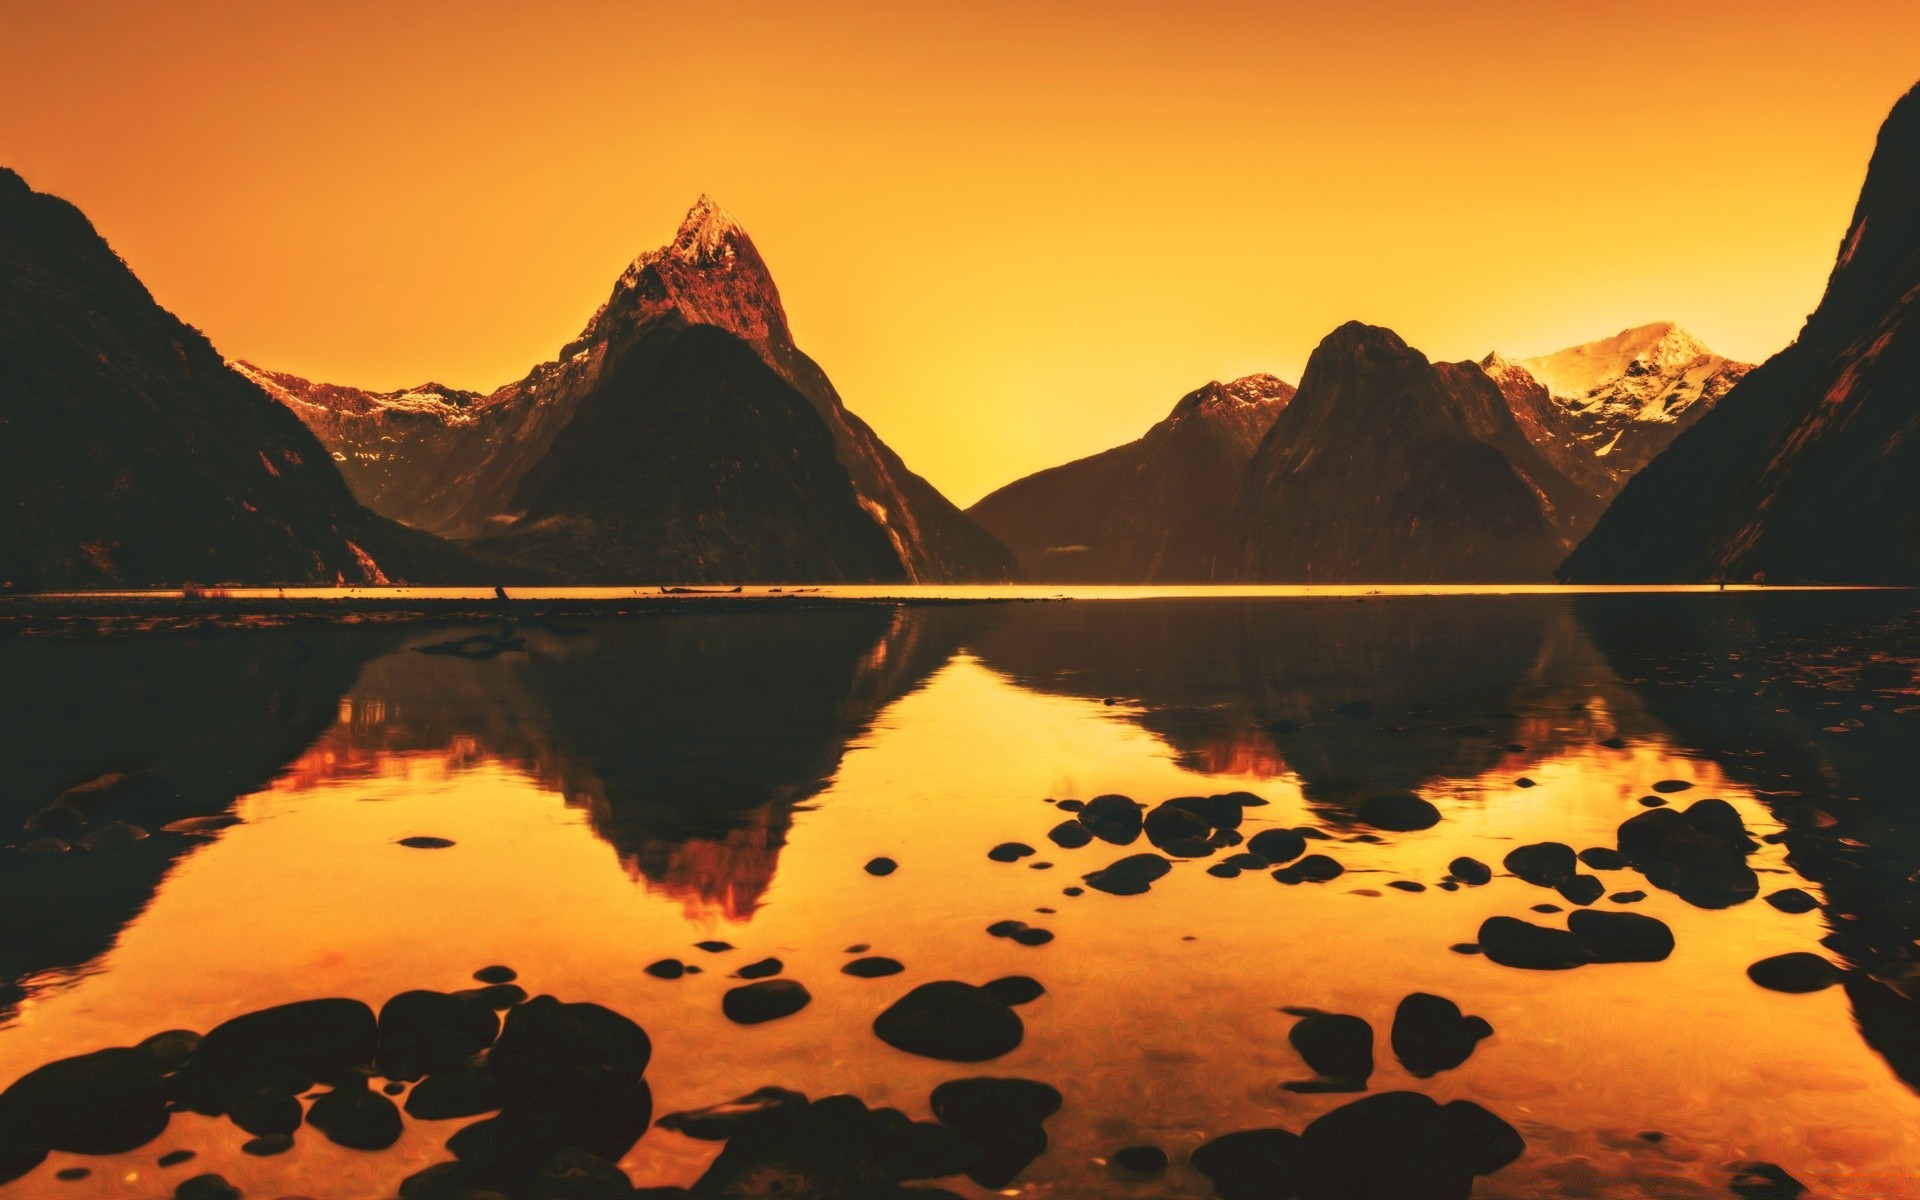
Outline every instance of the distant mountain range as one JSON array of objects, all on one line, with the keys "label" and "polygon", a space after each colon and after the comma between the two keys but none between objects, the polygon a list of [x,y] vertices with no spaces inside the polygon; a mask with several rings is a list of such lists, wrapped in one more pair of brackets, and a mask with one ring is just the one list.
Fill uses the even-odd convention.
[{"label": "distant mountain range", "polygon": [[1169,415],[1133,442],[1026,477],[991,493],[966,511],[1012,550],[1028,579],[1080,583],[1210,583],[1233,575],[1231,521],[1245,470],[1263,436],[1296,393],[1292,386],[1270,375],[1253,375],[1226,383],[1212,382],[1180,398]]},{"label": "distant mountain range", "polygon": [[773,277],[744,229],[705,195],[689,211],[670,244],[637,257],[578,338],[516,382],[483,396],[430,384],[387,394],[313,382],[245,363],[236,364],[300,416],[331,450],[357,495],[376,511],[449,538],[478,538],[483,550],[600,583],[639,579],[976,582],[1008,581],[1017,573],[1011,554],[904,464],[840,399],[824,372],[794,345]]},{"label": "distant mountain range", "polygon": [[1744,376],[1725,397],[1625,486],[1604,518],[1561,569],[1571,581],[1645,582],[1765,579],[1770,582],[1920,582],[1920,86],[1897,102],[1880,131],[1863,186],[1822,299],[1790,346]]},{"label": "distant mountain range", "polygon": [[703,196],[666,246],[637,257],[577,338],[520,380],[485,395],[430,383],[388,393],[320,383],[219,356],[203,336],[162,309],[77,210],[0,169],[0,587],[57,588],[246,583],[1033,581],[1096,583],[1605,581],[1920,582],[1920,88],[1887,117],[1824,297],[1792,345],[1756,369],[1721,357],[1671,323],[1650,324],[1541,357],[1434,363],[1388,329],[1348,322],[1319,343],[1296,389],[1269,374],[1201,386],[1135,441],[1012,482],[961,513],[847,410],[824,373],[794,345],[772,276],[744,229]]},{"label": "distant mountain range", "polygon": [[472,579],[481,569],[454,546],[371,513],[355,501],[324,447],[293,415],[227,366],[205,337],[161,308],[76,207],[32,189],[16,174],[0,167],[0,584],[29,589],[109,588],[232,582],[321,584]]}]

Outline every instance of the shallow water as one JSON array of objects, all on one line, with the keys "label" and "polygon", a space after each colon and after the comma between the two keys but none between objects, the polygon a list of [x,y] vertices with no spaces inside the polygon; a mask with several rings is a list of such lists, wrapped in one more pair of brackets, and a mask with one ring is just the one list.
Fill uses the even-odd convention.
[{"label": "shallow water", "polygon": [[[1356,1097],[1286,1091],[1312,1074],[1288,1043],[1289,1005],[1360,1015],[1376,1029],[1372,1089],[1478,1101],[1522,1132],[1526,1154],[1475,1187],[1484,1196],[1722,1196],[1736,1162],[1775,1162],[1823,1195],[1920,1195],[1916,1056],[1914,820],[1908,788],[1920,759],[1920,696],[1893,671],[1861,680],[1862,663],[1920,660],[1910,595],[1783,594],[1132,599],[1125,603],[687,612],[588,622],[585,635],[530,632],[525,650],[478,662],[412,652],[474,629],[396,626],[0,640],[0,813],[15,827],[65,787],[111,770],[155,771],[168,787],[119,816],[148,830],[184,816],[230,813],[240,821],[217,832],[58,855],[0,852],[8,899],[0,1082],[45,1062],[297,999],[464,987],[480,966],[509,964],[529,991],[606,1004],[648,1029],[656,1116],[778,1085],[816,1096],[845,1091],[924,1119],[934,1084],[970,1074],[1044,1079],[1065,1094],[1047,1148],[1008,1189],[1035,1196],[1211,1194],[1186,1153],[1229,1130],[1302,1125]],[[1804,886],[1824,907],[1793,916],[1760,901],[1702,909],[1626,870],[1598,872],[1610,892],[1645,889],[1644,902],[1595,904],[1660,917],[1678,943],[1669,960],[1528,972],[1455,951],[1493,914],[1559,923],[1528,908],[1565,899],[1500,872],[1486,887],[1438,890],[1455,855],[1493,863],[1527,841],[1606,847],[1659,779],[1733,803],[1756,838],[1761,892]],[[382,1196],[434,1161],[458,1122],[413,1122],[389,1151],[353,1152],[302,1129],[290,1153],[255,1159],[227,1121],[182,1113],[149,1145],[108,1158],[56,1153],[0,1196],[167,1196],[186,1175],[216,1170],[251,1195]],[[1221,880],[1182,860],[1144,896],[1062,895],[1086,873],[1148,845],[1055,847],[1056,801],[1118,792],[1146,803],[1237,790],[1263,797],[1241,830],[1311,825],[1347,872],[1329,883],[1281,886],[1260,870]],[[878,1041],[872,1018],[917,983],[1013,975],[1041,980],[1019,1049],[976,1067],[915,1058]],[[1460,1068],[1415,1080],[1385,1045],[1394,1005],[1416,989],[1449,997],[1496,1029]],[[743,1028],[720,1015],[731,970],[770,955],[814,995],[796,1016]],[[718,1146],[654,1128],[620,1163],[639,1185],[693,1183]],[[1750,983],[1748,964],[1792,949],[1818,952],[1850,971],[1851,986],[1789,996]],[[1364,796],[1416,788],[1444,817],[1418,833],[1369,832],[1352,814]],[[1120,1178],[1105,1162],[1118,1146],[1159,1144],[1174,1162],[1160,1179]],[[902,975],[858,980],[839,971],[855,943],[906,963]],[[984,932],[1009,917],[1052,930],[1055,941],[1032,948]],[[669,982],[642,970],[669,955],[707,969]],[[986,857],[1006,840],[1040,851],[1018,864]],[[877,854],[902,864],[884,879],[861,870]],[[445,850],[399,846],[410,835],[451,839]],[[160,1154],[192,1148],[192,1164],[160,1169]]]}]

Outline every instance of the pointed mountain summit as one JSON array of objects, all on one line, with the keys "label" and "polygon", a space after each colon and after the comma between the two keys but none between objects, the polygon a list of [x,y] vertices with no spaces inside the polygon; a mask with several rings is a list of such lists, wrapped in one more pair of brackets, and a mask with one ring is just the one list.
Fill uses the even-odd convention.
[{"label": "pointed mountain summit", "polygon": [[1167,416],[1135,441],[1025,477],[995,491],[967,510],[969,515],[1013,550],[1027,579],[1079,583],[1192,583],[1232,577],[1231,518],[1242,475],[1262,436],[1294,395],[1294,387],[1271,375],[1252,375],[1226,383],[1212,382],[1182,397]]},{"label": "pointed mountain summit", "polygon": [[[833,459],[848,478],[857,508],[886,538],[890,563],[878,565],[863,550],[847,563],[801,556],[788,535],[770,527],[762,546],[785,545],[772,559],[794,580],[899,579],[934,582],[1006,581],[1015,571],[1012,555],[916,474],[843,403],[824,372],[794,345],[777,287],[747,232],[709,197],[701,196],[666,245],[636,257],[576,339],[521,380],[485,396],[453,397],[437,408],[404,398],[418,391],[374,393],[248,368],[304,420],[334,453],[355,492],[372,508],[423,529],[459,539],[506,534],[530,518],[553,522],[561,514],[541,506],[528,481],[555,478],[555,469],[541,466],[592,397],[614,378],[633,404],[650,395],[626,360],[665,363],[667,333],[707,326],[746,346],[779,383],[799,396],[826,430]],[[632,538],[644,539],[642,523],[594,503],[596,535],[623,530],[624,550],[607,543],[588,556],[596,571],[694,569],[684,580],[721,578],[723,561],[755,578],[769,578],[719,541],[748,535],[744,511],[713,530],[711,554],[700,551],[698,537],[679,542],[656,564]],[[711,442],[668,472],[684,480],[695,459],[767,466],[793,449],[784,445]],[[719,354],[736,376],[741,362],[704,334],[691,344],[700,355]],[[752,419],[734,430],[796,433],[788,413],[766,424]],[[657,519],[673,506],[661,495],[640,505]],[[798,483],[765,481],[769,503]],[[703,436],[719,437],[729,418],[717,413]],[[707,374],[677,369],[675,389]],[[757,382],[728,394],[769,398]],[[569,491],[570,505],[586,504],[588,497]],[[675,393],[674,405],[699,399]],[[640,503],[624,483],[620,494]],[[810,467],[799,474],[820,482]]]},{"label": "pointed mountain summit", "polygon": [[1391,331],[1351,321],[1329,334],[1312,353],[1297,394],[1267,431],[1249,467],[1238,511],[1245,579],[1272,582],[1491,582],[1547,579],[1584,525],[1596,516],[1598,504],[1534,450],[1490,379],[1473,364],[1433,364]]},{"label": "pointed mountain summit", "polygon": [[39,589],[234,583],[299,584],[442,582],[472,568],[464,556],[434,539],[373,515],[356,502],[320,442],[282,407],[226,364],[204,336],[160,307],[79,210],[61,199],[33,191],[17,174],[0,167],[0,584]]},{"label": "pointed mountain summit", "polygon": [[1742,378],[1724,398],[1627,484],[1599,524],[1564,565],[1563,578],[1584,582],[1744,581],[1760,577],[1772,582],[1920,582],[1920,85],[1898,100],[1883,124],[1824,296],[1793,344]]},{"label": "pointed mountain summit", "polygon": [[1528,439],[1567,475],[1607,500],[1681,433],[1706,414],[1752,367],[1720,356],[1672,322],[1659,322],[1623,331],[1613,336],[1546,355],[1514,361],[1492,353],[1478,364],[1500,387]]}]

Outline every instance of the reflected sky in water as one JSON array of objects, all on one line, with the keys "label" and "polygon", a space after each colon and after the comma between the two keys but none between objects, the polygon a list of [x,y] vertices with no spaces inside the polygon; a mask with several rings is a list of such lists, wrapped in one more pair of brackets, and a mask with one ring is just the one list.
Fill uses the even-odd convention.
[{"label": "reflected sky in water", "polygon": [[[1912,697],[1850,676],[1911,628],[1905,599],[1705,597],[1211,600],[673,615],[594,623],[586,636],[530,635],[527,652],[474,663],[410,649],[468,631],[409,627],[0,642],[0,666],[21,685],[0,705],[9,822],[22,822],[65,787],[106,770],[152,771],[167,783],[121,818],[154,830],[177,818],[230,812],[240,821],[209,836],[156,835],[124,850],[5,855],[12,1006],[0,1033],[0,1080],[53,1059],[298,998],[462,987],[479,966],[508,963],[528,988],[627,1012],[653,1035],[656,1113],[710,1104],[768,1085],[855,1095],[923,1117],[934,1084],[971,1073],[1046,1079],[1066,1094],[1049,1149],[1013,1186],[1036,1196],[1210,1194],[1185,1152],[1231,1129],[1304,1123],[1352,1098],[1285,1091],[1311,1073],[1287,1043],[1288,1005],[1360,1014],[1376,1026],[1375,1091],[1406,1088],[1487,1105],[1526,1135],[1527,1155],[1477,1186],[1484,1196],[1720,1196],[1729,1163],[1762,1158],[1841,1195],[1868,1179],[1920,1180],[1919,1100],[1874,1044],[1899,1041],[1909,1010],[1876,1006],[1864,1038],[1849,990],[1782,996],[1750,984],[1744,968],[1767,954],[1809,949],[1905,988],[1892,943],[1911,940],[1901,862],[1912,834],[1891,800],[1913,757]],[[1491,862],[1532,840],[1607,847],[1654,781],[1673,779],[1733,803],[1757,838],[1761,892],[1802,885],[1829,903],[1795,916],[1759,902],[1701,909],[1625,870],[1598,873],[1674,929],[1670,960],[1529,973],[1454,952],[1485,919],[1564,899],[1504,875],[1482,888],[1436,890],[1457,854]],[[1314,825],[1348,873],[1325,885],[1280,886],[1260,871],[1225,880],[1183,861],[1146,896],[1062,895],[1083,874],[1140,848],[1052,845],[1057,800],[1118,792],[1146,802],[1236,789],[1264,797],[1243,828]],[[0,1195],[167,1196],[185,1174],[216,1170],[252,1194],[379,1196],[433,1161],[456,1123],[413,1123],[393,1150],[359,1154],[304,1131],[285,1156],[250,1159],[227,1122],[183,1114],[150,1146],[105,1160],[59,1154]],[[872,1017],[918,982],[1039,977],[1022,1047],[976,1070],[904,1055],[871,1035]],[[1497,1031],[1461,1068],[1415,1081],[1384,1045],[1395,1003],[1414,989],[1451,997]],[[798,1016],[742,1029],[718,1010],[732,969],[771,954],[815,996]],[[638,1184],[691,1183],[717,1148],[656,1128],[621,1163]],[[1359,799],[1386,788],[1416,788],[1444,813],[1432,830],[1374,834],[1353,820]],[[1121,1183],[1102,1164],[1119,1145],[1159,1143],[1176,1165],[1157,1182]],[[855,943],[905,962],[904,975],[863,981],[840,973]],[[984,932],[1008,918],[1058,935],[1033,949]],[[669,955],[702,964],[705,974],[663,982],[642,969]],[[1787,805],[1819,805],[1823,840],[1811,841]],[[1019,864],[986,857],[1009,839],[1039,848]],[[199,1152],[191,1168],[158,1169],[156,1157],[179,1146]],[[902,864],[885,879],[861,870],[877,854]],[[446,850],[404,848],[414,835],[451,839]]]}]

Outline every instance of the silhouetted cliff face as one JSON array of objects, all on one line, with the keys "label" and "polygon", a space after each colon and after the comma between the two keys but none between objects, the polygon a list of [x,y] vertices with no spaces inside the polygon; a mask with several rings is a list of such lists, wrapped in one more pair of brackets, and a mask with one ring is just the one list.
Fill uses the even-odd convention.
[{"label": "silhouetted cliff face", "polygon": [[1885,122],[1825,295],[1793,344],[1742,379],[1726,398],[1632,480],[1561,571],[1567,580],[1637,582],[1764,578],[1773,582],[1920,582],[1920,294],[1920,87],[1900,99]]},{"label": "silhouetted cliff face", "polygon": [[1609,500],[1642,468],[1716,405],[1752,367],[1721,357],[1671,322],[1659,322],[1535,358],[1512,361],[1492,353],[1477,365],[1498,385],[1529,441],[1565,475],[1602,500]]},{"label": "silhouetted cliff face", "polygon": [[31,589],[196,583],[375,583],[447,579],[464,559],[436,540],[377,517],[356,503],[320,442],[289,413],[229,367],[203,336],[162,309],[78,210],[58,198],[34,192],[16,174],[0,168],[0,581]]},{"label": "silhouetted cliff face", "polygon": [[1244,471],[1263,435],[1295,393],[1292,386],[1270,375],[1254,375],[1226,383],[1212,382],[1180,399],[1170,414],[1133,442],[1025,477],[992,493],[966,511],[1014,552],[1024,575],[1033,580],[1099,583],[1193,583],[1233,577],[1236,548],[1231,519]]},{"label": "silhouetted cliff face", "polygon": [[511,528],[480,543],[501,557],[542,565],[592,584],[638,581],[737,582],[904,580],[907,576],[886,532],[865,507],[836,456],[831,435],[803,396],[765,364],[747,344],[716,326],[657,321],[602,373],[540,461],[523,477],[513,506],[524,513]]},{"label": "silhouetted cliff face", "polygon": [[1472,582],[1546,579],[1564,554],[1579,520],[1579,492],[1538,455],[1525,452],[1526,441],[1490,381],[1439,370],[1389,330],[1350,322],[1326,337],[1310,358],[1297,395],[1268,430],[1249,468],[1238,511],[1245,579],[1280,582]]},{"label": "silhouetted cliff face", "polygon": [[246,365],[255,378],[292,408],[332,449],[359,495],[374,508],[412,525],[452,537],[473,537],[509,526],[521,515],[522,485],[607,376],[622,370],[620,357],[658,325],[718,327],[739,339],[811,406],[862,506],[888,535],[896,566],[882,573],[851,576],[855,564],[828,578],[910,578],[926,582],[1007,580],[1015,573],[1011,554],[912,471],[863,422],[847,411],[826,375],[794,345],[772,276],[744,229],[703,196],[666,247],[641,255],[618,280],[608,301],[555,360],[535,367],[525,378],[483,397],[428,385],[398,393],[376,393],[316,383]]}]

